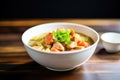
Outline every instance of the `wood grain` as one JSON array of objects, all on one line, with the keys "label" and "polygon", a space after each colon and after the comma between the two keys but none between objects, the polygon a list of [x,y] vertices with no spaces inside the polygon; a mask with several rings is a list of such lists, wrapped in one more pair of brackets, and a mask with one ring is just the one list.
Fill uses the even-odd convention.
[{"label": "wood grain", "polygon": [[7,26],[12,27],[27,27],[34,26],[40,24],[54,22],[68,22],[81,24],[88,25],[101,26],[116,25],[120,25],[120,19],[33,19],[35,20],[31,19],[27,20],[28,19],[24,20],[10,20],[12,21],[8,20],[10,21],[4,20],[6,21],[0,21],[0,26],[2,27],[6,26],[5,27]]},{"label": "wood grain", "polygon": [[[46,19],[42,19],[40,20],[24,20],[6,21],[0,21],[0,30],[4,30],[6,31],[2,31],[0,35],[0,80],[9,80],[7,79],[14,80],[120,80],[120,52],[118,52],[111,54],[107,52],[106,51],[102,46],[100,42],[94,54],[90,59],[90,60],[85,63],[84,65],[77,67],[77,68],[70,71],[62,72],[58,72],[49,70],[44,67],[45,66],[40,65],[31,59],[31,58],[26,51],[23,45],[21,40],[21,36],[24,31],[24,30],[33,25],[40,24],[48,22],[61,21],[71,22],[78,23],[82,23],[88,25],[93,25],[95,26],[90,26],[95,29],[101,34],[102,32],[109,31],[114,27],[114,31],[120,32],[119,28],[119,26],[116,27],[112,26],[108,26],[112,24],[117,25],[119,24],[119,20],[104,20],[94,19],[90,20],[72,19],[58,19],[50,20]],[[17,31],[15,33],[11,32],[13,31]],[[7,26],[7,30],[6,28]]]}]

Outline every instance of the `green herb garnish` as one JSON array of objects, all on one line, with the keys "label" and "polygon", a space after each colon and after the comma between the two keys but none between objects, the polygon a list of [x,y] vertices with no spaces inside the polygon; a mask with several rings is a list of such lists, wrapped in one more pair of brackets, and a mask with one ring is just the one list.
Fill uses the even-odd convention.
[{"label": "green herb garnish", "polygon": [[53,31],[54,37],[55,35],[56,40],[53,41],[55,42],[64,42],[66,44],[70,44],[71,42],[71,35],[70,34],[71,30],[69,29],[65,30]]}]

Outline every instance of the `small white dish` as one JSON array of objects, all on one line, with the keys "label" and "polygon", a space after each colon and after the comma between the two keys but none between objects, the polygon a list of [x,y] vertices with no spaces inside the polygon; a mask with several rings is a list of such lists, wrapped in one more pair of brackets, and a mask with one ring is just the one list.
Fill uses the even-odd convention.
[{"label": "small white dish", "polygon": [[101,36],[103,46],[106,50],[107,52],[112,53],[120,51],[120,33],[114,32],[105,32],[107,33],[103,33]]}]

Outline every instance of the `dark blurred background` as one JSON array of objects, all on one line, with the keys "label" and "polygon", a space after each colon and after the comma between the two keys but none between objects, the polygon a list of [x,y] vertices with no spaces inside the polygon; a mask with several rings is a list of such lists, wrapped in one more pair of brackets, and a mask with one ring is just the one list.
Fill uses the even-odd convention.
[{"label": "dark blurred background", "polygon": [[120,6],[118,1],[116,0],[23,0],[25,1],[19,0],[1,0],[0,3],[0,18],[1,20],[10,19],[30,19],[49,18],[120,18]]}]

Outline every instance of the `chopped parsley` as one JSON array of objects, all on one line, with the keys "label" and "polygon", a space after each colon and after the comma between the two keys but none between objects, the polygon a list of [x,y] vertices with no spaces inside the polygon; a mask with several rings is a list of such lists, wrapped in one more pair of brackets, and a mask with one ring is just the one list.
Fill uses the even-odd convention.
[{"label": "chopped parsley", "polygon": [[53,31],[53,33],[56,39],[53,41],[58,42],[64,42],[66,44],[70,44],[72,42],[71,39],[71,34],[70,36],[71,31],[72,30],[69,29],[65,30]]}]

